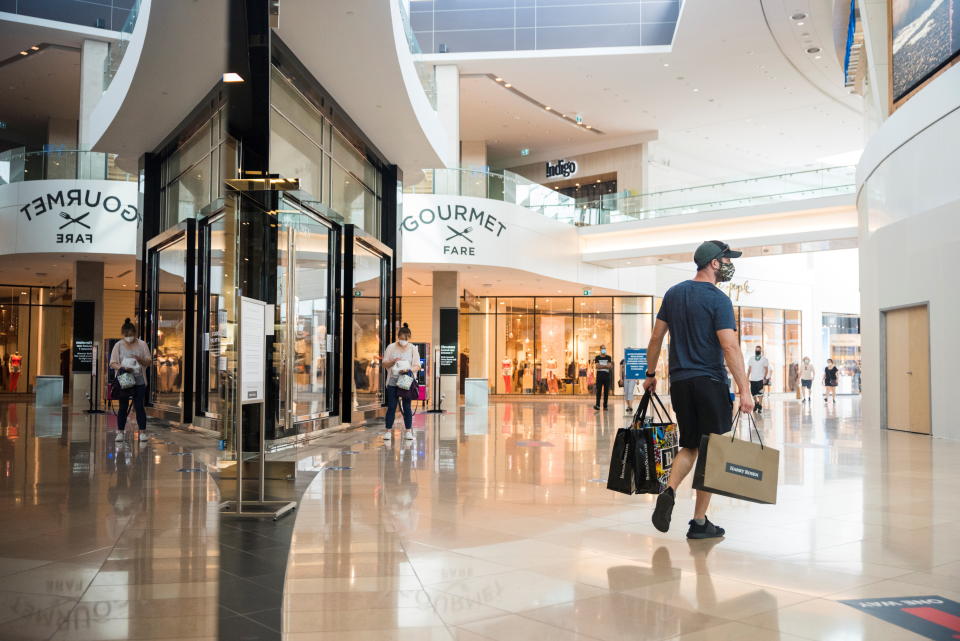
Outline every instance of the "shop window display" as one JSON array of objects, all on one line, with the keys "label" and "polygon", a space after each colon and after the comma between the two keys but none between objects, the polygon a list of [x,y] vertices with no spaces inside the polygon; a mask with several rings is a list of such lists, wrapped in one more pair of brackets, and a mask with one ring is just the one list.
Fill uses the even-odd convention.
[{"label": "shop window display", "polygon": [[186,283],[185,278],[187,243],[186,238],[182,236],[158,251],[155,276],[156,306],[155,310],[156,322],[154,349],[153,386],[154,404],[172,408],[181,408],[183,400],[183,379],[184,345],[186,318]]},{"label": "shop window display", "polygon": [[383,375],[380,363],[384,346],[382,339],[381,315],[382,303],[382,266],[381,257],[358,244],[354,248],[354,281],[353,285],[354,303],[353,332],[354,372],[354,407],[358,409],[373,407],[377,407],[381,404]]}]

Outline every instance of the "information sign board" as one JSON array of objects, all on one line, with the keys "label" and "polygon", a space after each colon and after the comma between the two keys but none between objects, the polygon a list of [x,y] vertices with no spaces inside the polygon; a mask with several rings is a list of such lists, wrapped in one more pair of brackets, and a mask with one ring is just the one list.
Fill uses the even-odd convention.
[{"label": "information sign board", "polygon": [[265,316],[266,304],[262,301],[241,297],[240,331],[241,337],[240,372],[242,385],[241,396],[241,402],[246,403],[263,401],[265,396],[265,383],[264,379],[265,371]]},{"label": "information sign board", "polygon": [[642,380],[646,378],[647,364],[647,348],[626,348],[624,355],[625,377],[628,380]]}]

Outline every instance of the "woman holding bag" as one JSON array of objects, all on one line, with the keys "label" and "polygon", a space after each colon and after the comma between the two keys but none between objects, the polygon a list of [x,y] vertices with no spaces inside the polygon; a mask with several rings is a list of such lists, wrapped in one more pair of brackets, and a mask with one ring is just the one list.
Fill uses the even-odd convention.
[{"label": "woman holding bag", "polygon": [[420,370],[420,357],[417,347],[410,342],[412,332],[405,322],[398,332],[398,340],[385,348],[382,365],[387,372],[386,398],[387,408],[384,440],[392,439],[392,431],[398,403],[401,407],[405,430],[405,439],[413,441],[412,424],[412,399],[404,395],[411,383],[416,386],[414,374]]},{"label": "woman holding bag", "polygon": [[145,342],[137,338],[137,330],[128,317],[120,329],[124,338],[113,346],[109,366],[117,372],[117,386],[121,388],[118,398],[119,404],[117,419],[117,427],[116,442],[123,442],[124,433],[129,404],[132,399],[136,415],[139,432],[139,438],[141,442],[147,441],[145,404],[146,390],[146,369],[153,363],[149,348]]}]

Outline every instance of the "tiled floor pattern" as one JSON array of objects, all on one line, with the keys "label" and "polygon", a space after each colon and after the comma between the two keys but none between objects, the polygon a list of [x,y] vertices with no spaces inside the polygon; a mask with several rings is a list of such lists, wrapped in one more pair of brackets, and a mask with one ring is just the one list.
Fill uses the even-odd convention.
[{"label": "tiled floor pattern", "polygon": [[149,443],[114,443],[113,416],[69,412],[37,412],[30,405],[0,402],[0,573],[0,638],[4,641],[189,638],[199,640],[216,638],[219,550],[217,538],[217,491],[207,474],[177,472],[193,463],[162,431],[153,433]]},{"label": "tiled floor pattern", "polygon": [[769,507],[715,496],[709,517],[729,531],[723,541],[688,542],[684,536],[693,505],[689,479],[680,491],[671,531],[662,535],[649,524],[653,496],[623,496],[604,489],[612,436],[623,422],[622,405],[612,403],[609,413],[596,414],[587,402],[495,402],[487,411],[417,417],[416,440],[386,442],[375,436],[343,458],[352,469],[323,471],[307,489],[297,516],[286,580],[283,611],[284,639],[511,641],[525,639],[631,641],[681,639],[688,641],[915,640],[921,637],[839,603],[838,599],[936,594],[960,601],[960,444],[861,425],[858,398],[842,396],[833,407],[815,401],[810,408],[791,399],[773,400],[761,426],[767,443],[781,450],[779,502]]}]

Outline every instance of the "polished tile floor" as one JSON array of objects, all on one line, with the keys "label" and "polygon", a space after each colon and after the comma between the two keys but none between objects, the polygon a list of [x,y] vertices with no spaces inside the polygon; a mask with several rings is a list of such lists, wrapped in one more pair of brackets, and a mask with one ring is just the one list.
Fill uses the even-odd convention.
[{"label": "polished tile floor", "polygon": [[23,403],[0,403],[0,634],[2,641],[125,639],[217,639],[218,602],[218,491],[206,473],[177,471],[193,465],[191,457],[166,437],[169,431],[153,431],[149,442],[114,443],[114,417],[64,411],[39,411]]},{"label": "polished tile floor", "polygon": [[202,465],[202,444],[185,455],[190,438],[156,427],[149,443],[113,443],[112,418],[78,413],[41,413],[23,404],[0,404],[0,640],[227,639],[283,639],[497,641],[548,637],[552,640],[913,640],[925,638],[842,604],[841,600],[936,595],[960,602],[960,443],[862,426],[857,397],[840,397],[835,407],[773,399],[762,427],[767,442],[781,450],[779,503],[772,507],[716,497],[709,516],[729,532],[724,540],[688,542],[684,536],[693,501],[689,481],[680,490],[672,531],[662,535],[649,524],[653,497],[617,495],[604,489],[612,436],[625,420],[620,403],[601,415],[583,400],[496,401],[488,410],[416,416],[416,440],[384,442],[376,428],[354,430],[310,448],[284,453],[304,470],[298,485],[306,485],[295,519],[245,532],[217,516],[219,492],[208,474],[179,471]]},{"label": "polished tile floor", "polygon": [[779,502],[769,507],[716,496],[708,514],[728,531],[724,540],[689,542],[684,537],[693,504],[689,479],[680,490],[671,531],[661,535],[650,523],[653,496],[623,496],[604,489],[612,436],[624,421],[622,403],[599,415],[584,400],[495,402],[488,410],[416,416],[416,441],[383,441],[374,430],[311,483],[298,510],[285,583],[283,623],[284,639],[499,641],[544,638],[559,640],[903,640],[924,638],[838,602],[843,599],[936,595],[960,601],[960,443],[880,430],[861,424],[858,397],[841,397],[833,407],[818,401],[807,407],[791,399],[773,400],[761,426],[767,442],[781,450]]}]

